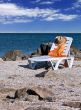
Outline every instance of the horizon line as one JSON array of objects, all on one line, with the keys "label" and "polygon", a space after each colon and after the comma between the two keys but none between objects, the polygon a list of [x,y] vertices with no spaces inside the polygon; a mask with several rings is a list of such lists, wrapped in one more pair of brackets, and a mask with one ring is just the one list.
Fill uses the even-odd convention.
[{"label": "horizon line", "polygon": [[20,34],[18,33],[24,34],[24,33],[28,34],[32,34],[36,33],[37,34],[41,34],[39,33],[43,34],[46,33],[44,34],[48,33],[46,34],[55,34],[59,33],[57,34],[62,33],[70,33],[77,34],[75,33],[80,34],[81,34],[81,32],[0,32],[0,34],[4,34],[8,33],[8,34],[12,33],[16,33]]}]

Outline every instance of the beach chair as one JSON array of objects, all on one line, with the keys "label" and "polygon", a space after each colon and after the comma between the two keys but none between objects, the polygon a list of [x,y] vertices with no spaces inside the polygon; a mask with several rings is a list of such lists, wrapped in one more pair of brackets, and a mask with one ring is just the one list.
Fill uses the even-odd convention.
[{"label": "beach chair", "polygon": [[[73,39],[70,37],[66,37],[67,41],[65,45],[64,52],[64,54],[68,57],[51,57],[47,55],[42,56],[34,57],[28,59],[29,65],[30,68],[35,69],[36,65],[40,62],[50,62],[53,70],[57,70],[60,64],[63,60],[66,60],[68,64],[68,67],[71,68],[72,68],[73,63],[74,59],[74,56],[71,56],[70,53],[70,47],[72,43]],[[53,42],[51,49],[49,50],[52,50],[57,47],[55,45]]]}]

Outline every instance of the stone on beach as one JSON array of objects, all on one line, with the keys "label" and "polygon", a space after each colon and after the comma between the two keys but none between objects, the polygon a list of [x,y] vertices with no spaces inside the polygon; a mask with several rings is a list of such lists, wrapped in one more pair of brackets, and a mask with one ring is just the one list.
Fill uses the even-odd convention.
[{"label": "stone on beach", "polygon": [[14,100],[19,99],[25,101],[35,101],[42,100],[53,101],[51,100],[55,98],[52,98],[54,94],[52,92],[45,88],[39,87],[32,87],[31,89],[23,88],[16,90],[14,96],[11,96],[9,95],[5,98],[10,99],[16,99]]},{"label": "stone on beach", "polygon": [[2,57],[4,61],[6,61],[13,60],[11,61],[19,60],[28,59],[29,57],[29,55],[25,55],[22,51],[18,50],[12,50],[8,52]]},{"label": "stone on beach", "polygon": [[31,95],[32,93],[33,92],[39,96],[39,99],[43,99],[52,100],[52,96],[54,95],[51,91],[45,88],[39,87],[34,87],[28,90],[30,93]]}]

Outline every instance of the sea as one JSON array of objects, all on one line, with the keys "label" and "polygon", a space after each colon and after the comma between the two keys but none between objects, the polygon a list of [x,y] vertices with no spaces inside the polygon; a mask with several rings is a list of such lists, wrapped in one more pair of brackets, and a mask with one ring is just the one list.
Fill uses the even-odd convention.
[{"label": "sea", "polygon": [[55,37],[59,35],[63,35],[66,36],[71,37],[73,38],[73,42],[72,45],[78,49],[80,49],[81,51],[81,33],[0,33],[0,57],[4,55],[6,55],[4,54],[11,50],[21,50],[23,53],[30,54],[36,50],[38,48],[39,48],[41,43],[53,42]]}]

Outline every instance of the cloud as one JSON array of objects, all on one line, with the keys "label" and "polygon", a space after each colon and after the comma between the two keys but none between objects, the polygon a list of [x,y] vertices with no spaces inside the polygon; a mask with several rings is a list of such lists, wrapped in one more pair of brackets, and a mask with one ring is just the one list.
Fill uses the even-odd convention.
[{"label": "cloud", "polygon": [[0,16],[0,23],[5,24],[20,23],[26,23],[31,22],[33,21],[28,19],[21,17],[23,18],[19,17],[6,17]]},{"label": "cloud", "polygon": [[3,3],[1,4],[0,5],[0,23],[6,24],[11,23],[22,23],[31,22],[37,19],[38,17],[40,21],[41,20],[50,21],[56,20],[60,20],[69,21],[77,18],[79,16],[75,15],[68,15],[60,13],[59,10],[50,9],[46,8],[48,9],[33,8],[26,8],[20,7],[15,4],[9,3]]},{"label": "cloud", "polygon": [[47,1],[37,0],[30,3],[36,4],[45,5],[50,5],[54,3],[54,1]]},{"label": "cloud", "polygon": [[76,11],[80,9],[81,7],[81,0],[78,0],[72,4],[72,7],[70,7],[64,10],[67,10],[65,11],[72,10],[76,10]]},{"label": "cloud", "polygon": [[44,1],[46,2],[42,2],[39,4],[45,5],[49,5],[55,3],[51,1]]},{"label": "cloud", "polygon": [[77,15],[67,15],[69,16],[62,14],[54,14],[56,15],[52,15],[44,19],[48,21],[59,20],[57,19],[65,21],[70,21],[78,17]]},{"label": "cloud", "polygon": [[60,0],[46,0],[48,1],[44,0],[36,0],[33,2],[37,3],[42,2],[53,2],[62,1]]},{"label": "cloud", "polygon": [[22,16],[31,17],[35,17],[45,15],[51,15],[49,14],[58,12],[58,10],[42,9],[36,8],[33,9],[33,8],[28,9],[30,8],[22,8],[17,6],[17,5],[9,3],[5,3],[7,4],[0,4],[0,16]]},{"label": "cloud", "polygon": [[79,8],[81,7],[81,0],[79,0],[73,4],[73,7],[74,9]]},{"label": "cloud", "polygon": [[36,3],[40,4],[41,5],[51,5],[55,3],[55,2],[62,1],[60,0],[37,0],[33,2],[31,2],[35,4]]},{"label": "cloud", "polygon": [[41,1],[42,0],[36,0],[35,2],[37,3]]}]

